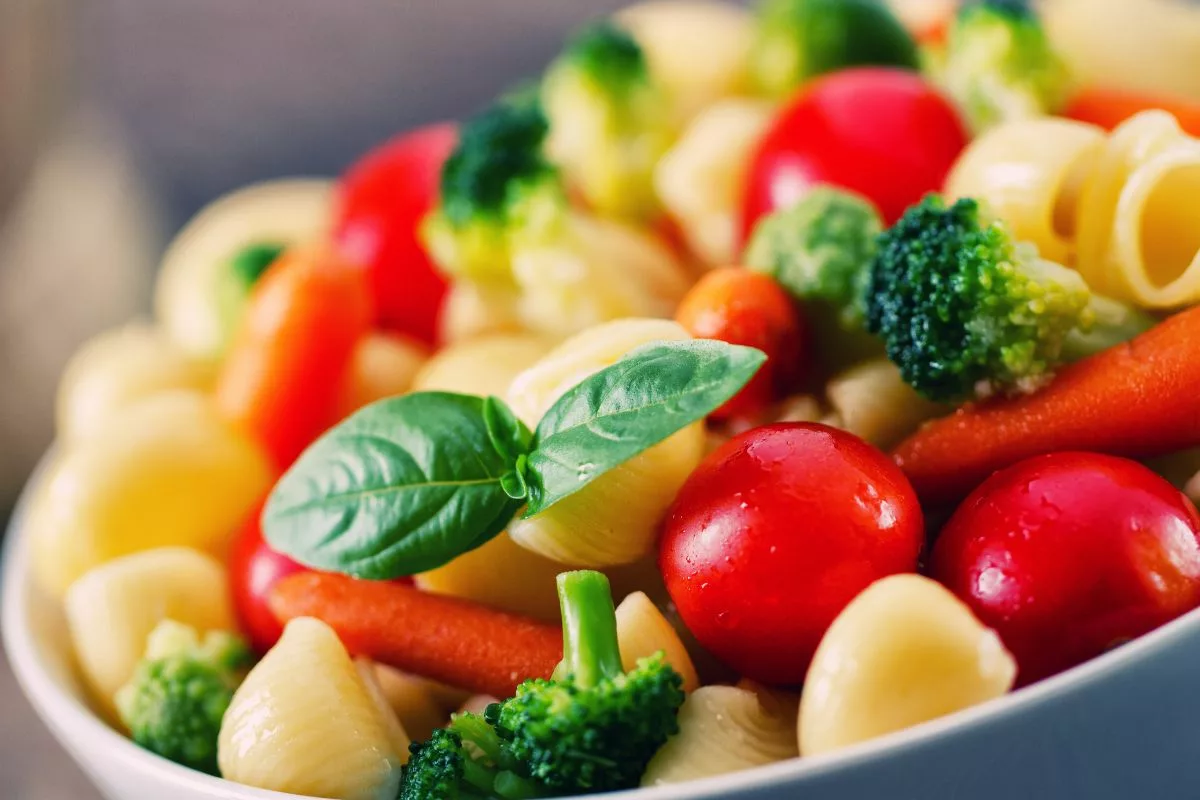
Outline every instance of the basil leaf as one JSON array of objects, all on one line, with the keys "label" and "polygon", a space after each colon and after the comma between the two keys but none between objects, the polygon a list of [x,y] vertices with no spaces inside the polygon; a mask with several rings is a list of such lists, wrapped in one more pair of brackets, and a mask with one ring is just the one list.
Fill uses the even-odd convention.
[{"label": "basil leaf", "polygon": [[389,399],[372,404],[332,429],[308,449],[276,485],[263,514],[264,534],[271,546],[306,566],[372,579],[389,579],[435,568],[485,543],[503,530],[519,508],[522,500],[511,496],[512,486],[525,486],[516,463],[528,447],[532,434],[499,399],[428,391]]},{"label": "basil leaf", "polygon": [[589,482],[712,412],[736,394],[755,374],[767,357],[759,350],[708,340],[659,342],[636,349],[615,364],[590,376],[560,397],[542,418],[535,434],[534,447],[525,464],[530,498],[524,518],[534,515],[586,486]]}]

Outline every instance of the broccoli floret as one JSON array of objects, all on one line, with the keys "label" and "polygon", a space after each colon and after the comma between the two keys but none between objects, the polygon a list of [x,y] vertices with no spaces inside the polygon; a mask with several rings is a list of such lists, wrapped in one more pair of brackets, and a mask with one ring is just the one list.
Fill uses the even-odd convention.
[{"label": "broccoli floret", "polygon": [[1034,245],[1016,242],[1003,222],[986,219],[975,200],[964,198],[948,207],[940,197],[932,194],[908,210],[899,222],[880,237],[878,253],[870,269],[866,295],[867,329],[882,337],[888,355],[911,386],[931,400],[954,401],[1003,393],[1034,391],[1051,376],[1058,365],[1127,340],[1152,326],[1155,320],[1118,302],[1094,296],[1077,272],[1039,257]]},{"label": "broccoli floret", "polygon": [[948,33],[946,48],[937,70],[946,91],[956,101],[973,130],[978,133],[1004,121],[1041,116],[1056,112],[1066,99],[1069,88],[1069,74],[1063,61],[1054,50],[1037,14],[1025,0],[978,0],[962,5]]},{"label": "broccoli floret", "polygon": [[456,714],[448,727],[434,731],[430,740],[410,745],[410,759],[403,769],[399,800],[526,800],[543,796],[541,787],[514,771],[519,766],[505,747],[490,724],[476,714]]},{"label": "broccoli floret", "polygon": [[549,125],[538,98],[526,92],[507,96],[464,124],[456,147],[447,160],[441,172],[439,205],[422,224],[422,235],[433,259],[447,274],[486,281],[509,282],[511,278],[510,248],[514,236],[527,235],[556,219],[567,206],[558,171],[546,158],[543,148]]},{"label": "broccoli floret", "polygon": [[658,209],[652,182],[653,169],[674,138],[669,104],[661,87],[652,78],[642,48],[630,33],[609,20],[587,26],[573,37],[545,74],[542,95],[551,127],[547,150],[591,206],[604,214],[636,218],[648,216]]},{"label": "broccoli floret", "polygon": [[527,769],[529,775],[557,793],[593,793],[636,787],[651,757],[678,729],[677,712],[684,699],[681,677],[657,655],[640,661],[629,673],[623,671],[616,634],[616,619],[608,580],[603,574],[589,570],[559,574],[558,587],[564,629],[564,660],[551,680],[529,680],[520,686],[513,698],[488,708],[486,716],[512,753]]},{"label": "broccoli floret", "polygon": [[211,632],[202,640],[194,628],[167,620],[156,627],[148,639],[145,656],[138,664],[130,681],[117,692],[115,700],[120,718],[137,744],[170,760],[210,774],[217,774],[217,742],[222,719],[251,659],[250,650],[240,638],[225,632]]},{"label": "broccoli floret", "polygon": [[751,69],[759,90],[770,97],[783,97],[808,80],[819,75],[853,66],[880,65],[916,70],[920,67],[918,49],[911,36],[882,0],[764,0],[758,10],[758,40],[752,54]]}]

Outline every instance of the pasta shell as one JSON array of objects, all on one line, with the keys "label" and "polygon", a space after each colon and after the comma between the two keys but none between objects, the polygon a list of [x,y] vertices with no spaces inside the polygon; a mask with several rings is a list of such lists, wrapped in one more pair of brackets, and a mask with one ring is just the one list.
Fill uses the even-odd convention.
[{"label": "pasta shell", "polygon": [[679,783],[742,770],[796,757],[798,753],[796,738],[796,705],[779,696],[759,693],[748,688],[728,686],[704,686],[689,694],[679,712],[680,732],[669,740],[652,759],[642,779],[643,787]]},{"label": "pasta shell", "polygon": [[417,391],[445,391],[470,394],[504,396],[513,378],[549,352],[553,345],[553,340],[531,334],[512,333],[508,334],[492,334],[449,345],[440,350],[429,359],[414,380],[413,389]]},{"label": "pasta shell", "polygon": [[444,300],[439,320],[441,341],[452,344],[491,334],[520,332],[524,327],[518,313],[518,295],[513,287],[501,284],[493,285],[461,279],[452,282]]},{"label": "pasta shell", "polygon": [[1006,694],[1016,677],[1016,664],[995,633],[983,625],[960,600],[935,581],[916,575],[896,575],[877,581],[855,598],[834,621],[819,646],[804,683],[799,720],[799,742],[805,756],[833,751],[877,736],[907,728]]},{"label": "pasta shell", "polygon": [[189,392],[172,392],[145,399],[111,420],[104,430],[56,454],[35,491],[27,522],[34,574],[41,588],[59,598],[73,581],[92,568],[119,556],[156,547],[179,545],[219,553],[269,487],[272,471],[265,457],[249,440],[225,425],[206,396]]},{"label": "pasta shell", "polygon": [[417,375],[428,357],[428,349],[418,342],[402,335],[375,331],[363,338],[356,347],[346,376],[339,416],[344,417],[375,401],[402,394],[410,390]]},{"label": "pasta shell", "polygon": [[684,692],[691,692],[698,688],[699,682],[695,667],[682,641],[672,625],[644,592],[638,591],[626,596],[616,608],[618,642],[624,668],[628,671],[635,667],[639,659],[646,658],[662,652],[666,663],[682,676]]},{"label": "pasta shell", "polygon": [[103,712],[114,719],[113,694],[128,681],[145,650],[148,634],[166,618],[203,631],[236,629],[224,567],[212,557],[188,548],[170,547],[150,550],[119,558],[92,570],[72,584],[65,597],[64,606],[76,656],[86,684]]},{"label": "pasta shell", "polygon": [[377,699],[334,632],[322,622],[308,617],[290,621],[281,639],[252,670],[234,696],[223,720],[218,743],[218,761],[222,775],[227,779],[258,788],[337,800],[392,800],[397,794],[400,777],[400,757],[395,731],[378,705]]},{"label": "pasta shell", "polygon": [[60,441],[72,442],[100,432],[114,416],[135,403],[158,393],[175,389],[210,390],[215,376],[212,363],[197,360],[187,355],[151,325],[134,323],[99,335],[87,343],[71,358],[60,382],[57,399],[57,433]]},{"label": "pasta shell", "polygon": [[[434,729],[446,724],[447,712],[435,695],[430,682],[425,679],[403,673],[389,666],[360,659],[358,663],[369,664],[373,671],[373,678],[387,704],[391,709],[406,735],[413,740],[422,741],[428,739]],[[406,756],[407,752],[400,752]]]},{"label": "pasta shell", "polygon": [[922,422],[948,412],[948,408],[921,397],[903,380],[897,367],[885,358],[851,368],[832,379],[826,389],[829,404],[838,422],[837,426],[852,433],[882,449],[888,449],[916,430]]}]

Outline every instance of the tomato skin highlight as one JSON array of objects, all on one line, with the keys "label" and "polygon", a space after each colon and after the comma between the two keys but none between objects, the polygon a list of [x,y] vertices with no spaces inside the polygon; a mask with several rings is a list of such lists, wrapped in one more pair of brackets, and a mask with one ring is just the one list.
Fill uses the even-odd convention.
[{"label": "tomato skin highlight", "polygon": [[366,267],[370,276],[379,326],[407,334],[432,345],[438,339],[438,318],[448,284],[427,255],[417,233],[422,220],[438,201],[441,167],[457,143],[457,126],[448,122],[420,128],[397,136],[364,156],[350,168],[342,178],[334,237],[345,255]]},{"label": "tomato skin highlight", "polygon": [[874,67],[845,70],[817,79],[803,88],[782,110],[761,141],[751,161],[743,197],[741,234],[743,246],[759,218],[776,209],[794,204],[812,185],[824,183],[856,191],[876,205],[889,226],[928,192],[939,191],[950,168],[969,141],[968,133],[956,110],[944,96],[914,72]]},{"label": "tomato skin highlight", "polygon": [[233,540],[228,559],[229,581],[234,607],[240,626],[255,652],[262,654],[271,648],[282,634],[283,628],[267,605],[267,599],[271,589],[277,582],[286,576],[311,570],[271,548],[264,538],[261,530],[259,509],[245,524]]},{"label": "tomato skin highlight", "polygon": [[749,417],[763,411],[793,388],[805,372],[806,336],[799,311],[785,290],[770,277],[739,268],[729,267],[707,272],[680,302],[675,319],[696,338],[710,339],[762,349],[768,358],[753,379],[736,395],[709,416],[717,419]]},{"label": "tomato skin highlight", "polygon": [[1112,456],[1075,452],[1062,452],[1028,459],[994,474],[963,502],[944,528],[933,550],[932,573],[973,609],[982,622],[995,629],[1019,663],[1018,683],[1025,685],[1088,660],[1122,641],[1141,635],[1200,605],[1200,518],[1191,502],[1168,482],[1137,462]]},{"label": "tomato skin highlight", "polygon": [[866,586],[887,575],[915,571],[925,535],[921,510],[911,486],[887,456],[851,434],[815,423],[784,423],[753,429],[726,442],[706,459],[684,485],[666,519],[659,552],[659,564],[669,593],[686,625],[703,646],[746,678],[778,686],[799,686],[822,636],[839,612]]}]

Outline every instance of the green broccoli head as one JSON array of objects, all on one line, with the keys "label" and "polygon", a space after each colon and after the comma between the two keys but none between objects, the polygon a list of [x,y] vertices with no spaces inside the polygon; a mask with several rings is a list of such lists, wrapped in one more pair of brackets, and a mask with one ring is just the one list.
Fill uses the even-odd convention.
[{"label": "green broccoli head", "polygon": [[548,151],[592,207],[604,214],[635,218],[649,216],[658,209],[652,181],[655,164],[672,143],[674,133],[670,107],[663,89],[654,81],[641,46],[627,30],[608,20],[587,25],[572,38],[544,76],[542,96],[550,124]]},{"label": "green broccoli head", "polygon": [[403,769],[398,800],[526,800],[543,796],[541,786],[514,771],[518,766],[489,723],[476,714],[456,714],[448,727],[434,731],[430,740],[410,745],[410,759]]},{"label": "green broccoli head", "polygon": [[1040,387],[1062,361],[1078,358],[1134,336],[1154,323],[1147,316],[1107,299],[1094,296],[1078,273],[1040,258],[1032,245],[1016,243],[1004,223],[984,217],[976,200],[962,198],[949,207],[939,196],[931,195],[908,210],[899,222],[880,237],[879,250],[870,270],[866,291],[867,329],[881,336],[888,354],[911,386],[932,400],[949,401],[986,397],[997,392],[1028,392]]},{"label": "green broccoli head", "polygon": [[1052,46],[1037,14],[1025,0],[977,0],[962,6],[949,31],[945,53],[938,69],[943,85],[959,106],[973,130],[978,133],[1005,121],[1041,116],[1056,112],[1066,99],[1070,84],[1067,68]]},{"label": "green broccoli head", "polygon": [[758,7],[758,41],[752,53],[751,70],[760,91],[770,97],[785,97],[806,81],[819,75],[854,66],[879,65],[916,70],[919,66],[918,48],[910,35],[882,0],[763,0]]},{"label": "green broccoli head", "polygon": [[564,660],[551,680],[530,680],[520,686],[513,698],[489,708],[485,714],[516,759],[526,766],[531,777],[558,793],[593,793],[636,787],[651,757],[678,729],[677,712],[684,699],[681,677],[662,660],[661,654],[640,661],[632,671],[624,673],[617,642],[615,613],[608,581],[600,572],[582,571],[560,574],[558,584],[564,631]]},{"label": "green broccoli head", "polygon": [[422,236],[434,261],[449,275],[502,283],[511,279],[510,248],[513,237],[530,235],[556,221],[567,206],[558,171],[547,159],[542,149],[548,130],[548,121],[536,96],[525,91],[505,97],[463,125],[458,143],[441,172],[439,205],[422,224]]},{"label": "green broccoli head", "polygon": [[163,622],[150,634],[144,658],[139,662],[130,681],[116,693],[115,700],[120,718],[129,729],[133,740],[144,748],[183,765],[212,774],[217,774],[217,741],[222,719],[251,659],[249,648],[240,638],[225,632],[211,632],[202,641],[195,629],[169,620]]}]

